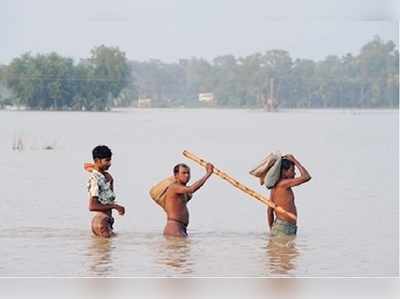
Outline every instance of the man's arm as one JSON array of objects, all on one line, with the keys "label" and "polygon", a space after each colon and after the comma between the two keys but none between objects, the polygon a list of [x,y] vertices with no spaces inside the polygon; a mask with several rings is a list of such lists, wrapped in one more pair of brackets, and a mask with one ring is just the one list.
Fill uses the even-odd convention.
[{"label": "man's arm", "polygon": [[113,209],[117,210],[120,215],[124,215],[125,211],[125,209],[124,207],[117,204],[103,204],[98,201],[98,197],[91,197],[89,201],[89,210],[93,212],[107,212]]},{"label": "man's arm", "polygon": [[[107,212],[113,209],[117,210],[120,215],[124,215],[125,213],[125,209],[123,206],[116,204],[104,204],[100,203],[98,199],[99,189],[98,183],[96,178],[92,176],[89,180],[89,187],[88,185],[90,199],[89,200],[89,210],[95,212]],[[110,187],[113,191],[113,179],[111,175],[107,172],[104,173],[106,180],[110,182]]]},{"label": "man's arm", "polygon": [[199,180],[190,186],[189,187],[177,184],[174,184],[170,187],[172,187],[174,192],[178,194],[191,193],[193,193],[197,191],[200,187],[204,185],[204,184],[212,174],[214,168],[212,164],[208,163],[206,169],[207,173]]},{"label": "man's arm", "polygon": [[272,229],[272,228],[274,221],[274,209],[270,207],[268,207],[267,212],[268,220],[268,224],[271,231]]},{"label": "man's arm", "polygon": [[305,168],[293,155],[288,155],[284,157],[293,162],[300,172],[300,176],[296,178],[290,179],[286,179],[280,182],[280,186],[288,188],[300,185],[311,180],[311,176]]}]

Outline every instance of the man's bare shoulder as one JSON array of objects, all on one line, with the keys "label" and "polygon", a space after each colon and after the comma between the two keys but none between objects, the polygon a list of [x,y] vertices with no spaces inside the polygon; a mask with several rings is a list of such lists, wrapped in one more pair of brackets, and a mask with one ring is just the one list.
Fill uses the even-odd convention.
[{"label": "man's bare shoulder", "polygon": [[166,192],[168,193],[166,194],[176,194],[177,192],[177,190],[181,185],[178,183],[175,182],[171,184],[168,187]]},{"label": "man's bare shoulder", "polygon": [[290,179],[281,179],[274,187],[274,189],[288,189],[288,186],[290,182]]},{"label": "man's bare shoulder", "polygon": [[168,188],[170,190],[174,190],[180,187],[182,185],[178,184],[180,183],[174,182],[170,184]]}]

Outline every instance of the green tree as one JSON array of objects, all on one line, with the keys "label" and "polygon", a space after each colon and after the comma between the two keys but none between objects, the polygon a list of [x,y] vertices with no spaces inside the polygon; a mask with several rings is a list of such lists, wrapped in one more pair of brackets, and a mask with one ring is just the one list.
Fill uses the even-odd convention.
[{"label": "green tree", "polygon": [[91,57],[85,61],[80,61],[83,66],[79,69],[82,80],[82,86],[79,88],[81,97],[86,98],[86,102],[89,100],[91,104],[84,108],[90,110],[99,110],[101,111],[108,110],[112,107],[113,99],[118,97],[124,88],[131,84],[130,70],[125,53],[114,47],[107,47],[102,45],[91,50]]},{"label": "green tree", "polygon": [[7,83],[16,95],[17,99],[17,104],[26,106],[33,109],[61,109],[70,106],[73,95],[73,84],[71,84],[71,79],[73,75],[73,60],[69,58],[64,58],[55,53],[44,55],[39,54],[34,57],[29,54],[31,53],[27,53],[13,60],[7,69]]}]

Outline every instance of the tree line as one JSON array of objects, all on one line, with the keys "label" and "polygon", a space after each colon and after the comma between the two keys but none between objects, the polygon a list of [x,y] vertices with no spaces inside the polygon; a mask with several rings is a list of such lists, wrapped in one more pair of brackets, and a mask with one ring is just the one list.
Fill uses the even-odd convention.
[{"label": "tree line", "polygon": [[293,59],[286,50],[272,50],[243,57],[228,55],[219,56],[210,61],[200,58],[181,59],[173,63],[165,63],[159,60],[139,61],[129,61],[124,52],[117,48],[102,46],[93,49],[89,58],[80,60],[76,65],[71,58],[63,57],[55,53],[33,56],[29,53],[24,54],[12,61],[9,65],[0,67],[0,102],[16,105],[22,105],[32,109],[108,110],[113,107],[130,106],[140,97],[152,99],[153,106],[164,107],[174,107],[178,106],[193,107],[200,106],[197,94],[209,92],[214,94],[217,107],[262,107],[267,99],[273,97],[279,107],[298,108],[308,108],[355,107],[359,108],[398,107],[399,101],[399,52],[394,42],[376,37],[363,46],[357,55],[349,54],[342,56],[330,55],[319,61],[307,59]]},{"label": "tree line", "polygon": [[3,85],[10,89],[13,95],[7,99],[7,104],[27,107],[32,109],[49,110],[79,110],[102,111],[108,110],[113,106],[128,105],[126,98],[130,91],[134,88],[130,79],[130,71],[126,55],[117,48],[109,47],[102,45],[91,50],[91,56],[86,59],[82,59],[75,65],[73,59],[61,56],[56,53],[33,55],[26,53],[15,59],[7,66],[2,68]]}]

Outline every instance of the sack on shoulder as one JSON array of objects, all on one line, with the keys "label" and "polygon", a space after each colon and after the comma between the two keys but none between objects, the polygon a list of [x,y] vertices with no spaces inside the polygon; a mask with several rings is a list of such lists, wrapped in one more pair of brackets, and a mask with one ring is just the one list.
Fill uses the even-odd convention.
[{"label": "sack on shoulder", "polygon": [[152,187],[149,192],[151,198],[159,205],[164,209],[165,207],[165,202],[166,194],[168,187],[172,184],[176,182],[175,177],[169,177],[161,181]]}]

